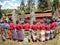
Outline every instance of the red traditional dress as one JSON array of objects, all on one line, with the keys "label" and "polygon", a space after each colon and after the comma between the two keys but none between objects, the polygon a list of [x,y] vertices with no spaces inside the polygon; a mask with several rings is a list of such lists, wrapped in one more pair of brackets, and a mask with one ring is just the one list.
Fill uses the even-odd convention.
[{"label": "red traditional dress", "polygon": [[56,22],[53,22],[51,25],[50,36],[51,39],[54,38],[55,34],[54,36],[54,31],[56,27]]},{"label": "red traditional dress", "polygon": [[24,37],[28,38],[28,40],[30,40],[30,36],[31,36],[29,31],[30,27],[30,25],[31,24],[27,23],[23,25],[24,33]]},{"label": "red traditional dress", "polygon": [[45,31],[46,35],[45,36],[46,40],[49,40],[50,39],[50,35],[51,25],[49,24],[47,25],[46,26],[46,33]]},{"label": "red traditional dress", "polygon": [[40,33],[40,39],[41,41],[45,41],[45,24],[41,24],[39,27]]},{"label": "red traditional dress", "polygon": [[10,28],[12,35],[13,40],[16,40],[17,38],[17,32],[15,31],[15,27],[14,23],[10,23]]},{"label": "red traditional dress", "polygon": [[18,24],[16,24],[16,28],[17,32],[18,40],[23,41],[24,38],[23,35],[21,28],[21,26],[18,22]]},{"label": "red traditional dress", "polygon": [[37,24],[33,24],[31,27],[32,31],[32,35],[33,41],[36,41],[37,39],[37,33],[38,25]]}]

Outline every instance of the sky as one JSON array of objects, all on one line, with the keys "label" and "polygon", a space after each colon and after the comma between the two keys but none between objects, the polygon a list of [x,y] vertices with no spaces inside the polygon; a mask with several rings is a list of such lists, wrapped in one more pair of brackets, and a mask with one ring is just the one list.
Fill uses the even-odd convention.
[{"label": "sky", "polygon": [[[17,9],[18,6],[20,6],[21,0],[0,0],[0,5],[2,5],[2,9]],[[27,0],[24,0],[25,4],[27,3]]]}]

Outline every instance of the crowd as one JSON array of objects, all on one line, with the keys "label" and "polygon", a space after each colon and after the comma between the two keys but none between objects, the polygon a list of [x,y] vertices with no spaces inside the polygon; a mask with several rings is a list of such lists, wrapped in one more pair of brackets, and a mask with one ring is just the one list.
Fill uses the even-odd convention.
[{"label": "crowd", "polygon": [[[6,20],[0,20],[0,33],[2,35],[2,37],[5,37],[5,39],[12,39],[13,40],[23,41],[24,40],[24,38],[27,38],[27,39],[30,42],[30,39],[32,39],[33,42],[37,42],[38,39],[39,41],[47,41],[54,38],[56,36],[55,31],[56,33],[59,33],[58,26],[60,26],[60,21],[51,21],[50,23],[44,23],[44,22],[41,22],[40,24],[37,24],[37,22],[34,21],[33,23],[33,25],[30,25],[30,23],[28,23],[27,21],[25,21],[23,23],[19,23],[19,21],[17,20],[15,25],[12,21],[9,21],[7,22]],[[39,32],[39,34],[37,34]],[[23,33],[23,32],[25,32]],[[39,30],[39,31],[38,30]],[[38,31],[38,32],[37,32]],[[9,35],[10,34],[10,35]],[[37,36],[38,35],[38,36]]]}]

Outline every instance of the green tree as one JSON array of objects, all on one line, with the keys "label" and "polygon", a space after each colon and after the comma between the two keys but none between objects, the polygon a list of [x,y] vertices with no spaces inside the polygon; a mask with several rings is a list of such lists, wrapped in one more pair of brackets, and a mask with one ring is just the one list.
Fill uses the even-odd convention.
[{"label": "green tree", "polygon": [[0,6],[0,20],[2,17],[1,5]]},{"label": "green tree", "polygon": [[53,0],[52,11],[52,16],[53,14],[52,18],[53,20],[57,20],[59,16],[58,17],[59,9],[58,11],[59,5],[59,0],[55,1],[57,0]]},{"label": "green tree", "polygon": [[42,11],[44,11],[48,9],[48,5],[47,0],[38,0],[38,9]]}]

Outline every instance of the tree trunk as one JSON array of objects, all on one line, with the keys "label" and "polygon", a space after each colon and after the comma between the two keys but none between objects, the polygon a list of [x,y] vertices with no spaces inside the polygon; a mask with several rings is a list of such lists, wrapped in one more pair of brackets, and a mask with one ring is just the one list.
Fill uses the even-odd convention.
[{"label": "tree trunk", "polygon": [[57,20],[59,17],[59,12],[57,8],[56,10],[54,10],[52,18],[53,20]]},{"label": "tree trunk", "polygon": [[34,20],[35,22],[35,12],[33,10],[30,14],[30,20],[31,24],[30,22],[31,26],[33,23]]},{"label": "tree trunk", "polygon": [[21,21],[24,22],[25,18],[25,13],[23,9],[21,13],[22,17]]},{"label": "tree trunk", "polygon": [[30,23],[32,26],[33,22],[34,20],[35,22],[35,0],[31,0],[30,3]]},{"label": "tree trunk", "polygon": [[19,20],[18,15],[16,10],[13,10],[12,15],[12,19],[14,24],[16,24],[16,21]]}]

